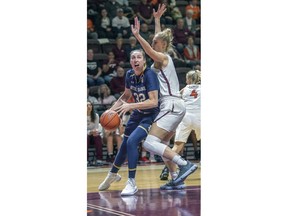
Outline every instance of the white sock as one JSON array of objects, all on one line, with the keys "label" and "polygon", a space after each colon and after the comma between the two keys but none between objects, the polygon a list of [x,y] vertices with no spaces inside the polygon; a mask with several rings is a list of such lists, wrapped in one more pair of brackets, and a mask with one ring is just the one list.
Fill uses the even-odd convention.
[{"label": "white sock", "polygon": [[176,172],[170,172],[171,177],[174,181],[178,176],[178,173]]},{"label": "white sock", "polygon": [[116,173],[109,172],[108,175],[111,176],[116,176],[118,174]]},{"label": "white sock", "polygon": [[136,183],[134,178],[128,178],[131,183],[132,183],[135,187]]},{"label": "white sock", "polygon": [[142,157],[146,157],[146,152],[143,152],[141,153]]},{"label": "white sock", "polygon": [[172,161],[178,165],[183,166],[183,165],[187,165],[187,161],[186,161],[179,155],[175,155],[172,160]]}]

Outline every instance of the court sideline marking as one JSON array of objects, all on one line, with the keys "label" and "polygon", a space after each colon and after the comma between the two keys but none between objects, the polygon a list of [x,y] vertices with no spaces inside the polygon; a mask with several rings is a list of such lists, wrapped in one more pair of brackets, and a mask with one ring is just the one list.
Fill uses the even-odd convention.
[{"label": "court sideline marking", "polygon": [[121,216],[136,216],[131,214],[130,214],[123,212],[122,212],[115,210],[99,206],[91,204],[87,204],[88,207],[93,209],[106,212]]}]

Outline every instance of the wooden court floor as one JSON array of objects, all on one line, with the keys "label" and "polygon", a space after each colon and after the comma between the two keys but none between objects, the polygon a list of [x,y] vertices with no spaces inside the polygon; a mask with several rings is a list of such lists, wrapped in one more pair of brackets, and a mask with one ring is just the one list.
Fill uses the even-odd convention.
[{"label": "wooden court floor", "polygon": [[104,216],[121,215],[130,216],[134,215],[138,216],[147,215],[184,216],[200,216],[201,175],[201,168],[200,164],[196,162],[198,165],[198,169],[185,180],[186,188],[187,189],[166,191],[160,190],[159,187],[167,182],[160,180],[159,176],[164,166],[163,163],[150,164],[150,163],[139,165],[138,164],[136,176],[136,183],[139,191],[133,196],[121,197],[120,193],[125,186],[128,176],[128,172],[127,165],[123,165],[119,173],[122,177],[122,181],[113,183],[108,190],[99,192],[98,187],[100,183],[104,180],[112,165],[91,168],[87,168],[87,216]]}]

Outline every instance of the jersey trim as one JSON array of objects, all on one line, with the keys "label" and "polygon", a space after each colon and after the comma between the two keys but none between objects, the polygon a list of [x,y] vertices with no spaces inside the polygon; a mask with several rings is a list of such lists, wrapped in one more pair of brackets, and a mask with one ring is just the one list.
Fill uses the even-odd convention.
[{"label": "jersey trim", "polygon": [[148,131],[146,130],[147,129],[140,125],[137,127],[142,128],[148,135]]},{"label": "jersey trim", "polygon": [[165,80],[167,84],[168,90],[170,96],[173,96],[171,92],[171,89],[170,84],[167,78],[161,68],[160,71]]}]

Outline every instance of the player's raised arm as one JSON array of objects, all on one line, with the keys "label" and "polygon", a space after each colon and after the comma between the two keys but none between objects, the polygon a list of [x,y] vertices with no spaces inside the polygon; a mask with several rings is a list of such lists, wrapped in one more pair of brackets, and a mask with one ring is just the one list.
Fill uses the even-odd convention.
[{"label": "player's raised arm", "polygon": [[167,9],[165,4],[160,4],[159,3],[158,8],[156,13],[155,9],[153,9],[153,13],[155,24],[155,34],[156,34],[161,31],[161,27],[160,20],[161,16],[164,14]]},{"label": "player's raised arm", "polygon": [[136,16],[134,19],[134,25],[131,25],[131,31],[139,42],[146,53],[148,55],[149,55],[154,61],[163,63],[165,59],[166,61],[166,55],[160,52],[155,51],[145,39],[139,34],[140,28],[140,22]]}]

